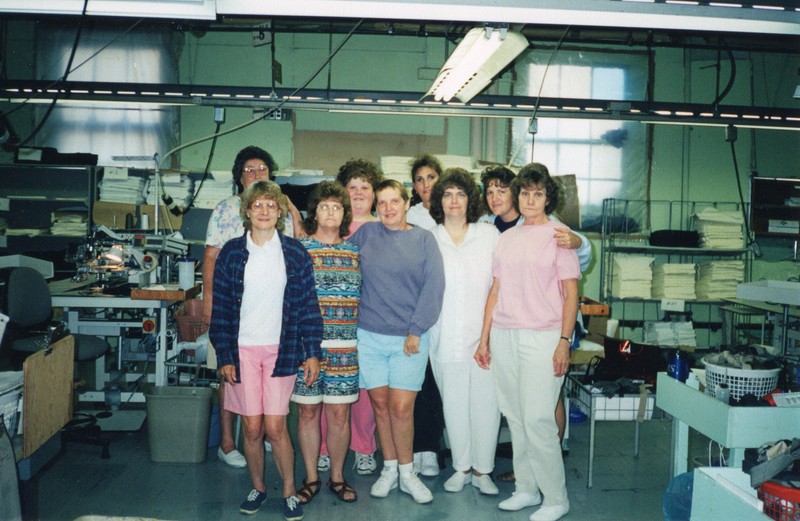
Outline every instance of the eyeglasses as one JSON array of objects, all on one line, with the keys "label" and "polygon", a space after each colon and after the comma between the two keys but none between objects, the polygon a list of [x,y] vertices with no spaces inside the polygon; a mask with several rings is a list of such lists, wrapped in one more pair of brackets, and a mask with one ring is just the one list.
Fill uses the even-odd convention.
[{"label": "eyeglasses", "polygon": [[343,206],[339,204],[322,203],[318,205],[318,210],[322,212],[330,212],[337,213],[343,211]]},{"label": "eyeglasses", "polygon": [[277,202],[271,201],[258,201],[250,204],[250,209],[256,212],[261,212],[265,210],[270,213],[275,213],[279,211],[279,206]]},{"label": "eyeglasses", "polygon": [[252,176],[265,173],[265,172],[269,173],[269,168],[265,165],[261,165],[257,167],[247,167],[243,168],[243,173],[249,176]]}]

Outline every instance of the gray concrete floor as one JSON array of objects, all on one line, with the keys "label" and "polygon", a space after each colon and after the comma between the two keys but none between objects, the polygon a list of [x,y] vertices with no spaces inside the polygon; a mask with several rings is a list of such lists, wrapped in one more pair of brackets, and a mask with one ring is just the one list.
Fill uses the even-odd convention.
[{"label": "gray concrete floor", "polygon": [[[140,517],[164,520],[243,520],[248,517],[239,513],[238,506],[251,488],[247,470],[228,467],[216,458],[216,447],[209,448],[207,461],[194,464],[152,463],[149,459],[147,425],[138,431],[106,433],[112,439],[110,460],[100,459],[98,447],[72,444],[40,475],[37,485],[39,518],[46,521],[75,520],[98,521],[104,517]],[[594,486],[587,489],[589,423],[571,424],[569,441],[569,454],[565,458],[571,510],[565,519],[582,521],[632,519],[643,521],[662,519],[662,495],[669,481],[669,455],[671,421],[655,420],[642,423],[640,454],[634,458],[634,424],[630,422],[598,422],[594,466]],[[398,520],[526,520],[534,509],[511,513],[498,510],[497,503],[513,492],[513,484],[499,483],[500,496],[482,496],[471,486],[456,494],[444,492],[443,483],[453,471],[446,467],[437,478],[423,478],[434,494],[433,504],[417,506],[408,495],[395,491],[386,499],[374,499],[368,495],[375,476],[360,477],[349,469],[345,476],[361,495],[356,503],[344,504],[325,488],[305,509],[307,520],[387,521]],[[252,519],[282,519],[279,508],[280,488],[273,462],[268,456],[267,469],[269,499]],[[511,460],[498,457],[495,475],[511,469]],[[352,453],[348,459],[348,470],[352,464]],[[299,469],[297,482],[304,476]],[[706,452],[700,443],[698,449]]]}]

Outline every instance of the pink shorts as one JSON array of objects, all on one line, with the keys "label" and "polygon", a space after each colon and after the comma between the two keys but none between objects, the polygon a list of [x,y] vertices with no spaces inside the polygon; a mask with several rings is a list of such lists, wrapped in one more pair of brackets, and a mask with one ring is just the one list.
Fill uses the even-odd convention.
[{"label": "pink shorts", "polygon": [[225,409],[243,416],[286,416],[289,412],[289,404],[297,375],[282,377],[271,377],[277,359],[279,345],[271,346],[239,346],[240,376],[241,383],[235,384],[222,383],[226,386],[225,395]]}]

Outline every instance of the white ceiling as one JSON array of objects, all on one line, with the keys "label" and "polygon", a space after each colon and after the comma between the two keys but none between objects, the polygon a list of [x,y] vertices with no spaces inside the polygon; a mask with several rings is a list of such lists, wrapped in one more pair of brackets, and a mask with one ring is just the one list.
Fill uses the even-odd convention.
[{"label": "white ceiling", "polygon": [[[800,35],[800,12],[796,6],[779,10],[750,7],[735,7],[734,0],[721,0],[713,5],[704,0],[701,5],[668,3],[664,0],[572,0],[517,0],[441,0],[434,2],[419,0],[89,0],[86,14],[98,16],[124,16],[212,20],[223,16],[335,18],[360,18],[386,20],[412,20],[482,22],[503,22],[515,24],[567,25],[597,27],[621,27],[635,29],[663,29],[697,31],[713,31],[766,34]],[[81,13],[85,0],[0,0],[0,12],[76,15]],[[764,4],[779,5],[776,0],[764,0]],[[782,2],[794,6],[797,2]]]}]

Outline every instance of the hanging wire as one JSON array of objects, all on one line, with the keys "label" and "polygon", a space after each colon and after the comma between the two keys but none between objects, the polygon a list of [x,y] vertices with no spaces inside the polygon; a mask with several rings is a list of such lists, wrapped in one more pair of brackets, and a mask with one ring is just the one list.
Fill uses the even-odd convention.
[{"label": "hanging wire", "polygon": [[[550,56],[543,72],[531,118],[531,126],[535,126],[537,112],[540,104],[542,91],[548,71],[556,55],[560,49],[565,38],[571,29],[571,26],[567,26],[558,41]],[[524,147],[526,143],[526,139],[523,139],[518,147],[510,157],[506,167],[510,167],[512,165],[514,160]],[[533,156],[534,140],[532,137],[531,150],[531,159]]]},{"label": "hanging wire", "polygon": [[294,90],[279,103],[259,118],[251,119],[222,132],[216,132],[208,136],[202,137],[178,146],[170,150],[162,157],[161,162],[165,161],[170,156],[179,151],[214,138],[230,134],[254,124],[265,119],[278,110],[290,99],[299,92],[307,87],[320,73],[340,50],[362,24],[364,20],[360,18],[346,36],[309,77],[298,87]]}]

